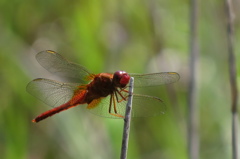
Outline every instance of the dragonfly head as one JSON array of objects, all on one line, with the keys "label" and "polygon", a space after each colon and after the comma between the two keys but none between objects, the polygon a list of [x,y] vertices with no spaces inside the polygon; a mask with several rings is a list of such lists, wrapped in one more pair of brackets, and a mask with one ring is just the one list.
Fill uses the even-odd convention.
[{"label": "dragonfly head", "polygon": [[129,82],[130,78],[129,74],[124,71],[116,71],[114,74],[113,78],[113,82],[116,87],[120,87],[122,88],[126,86]]}]

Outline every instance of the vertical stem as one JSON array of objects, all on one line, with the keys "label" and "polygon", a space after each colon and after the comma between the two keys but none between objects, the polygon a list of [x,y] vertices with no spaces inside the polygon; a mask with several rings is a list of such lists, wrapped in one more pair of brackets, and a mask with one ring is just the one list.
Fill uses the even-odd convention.
[{"label": "vertical stem", "polygon": [[129,95],[128,102],[126,108],[125,116],[124,121],[124,126],[122,142],[121,156],[120,159],[126,159],[127,157],[128,143],[129,139],[130,127],[131,116],[132,104],[132,97],[133,91],[134,79],[135,78],[131,77],[130,82]]},{"label": "vertical stem", "polygon": [[237,159],[238,157],[237,148],[238,150],[237,143],[238,139],[237,132],[238,119],[237,110],[238,92],[237,88],[236,71],[236,64],[234,50],[234,37],[233,18],[233,14],[232,1],[230,0],[226,0],[226,5],[227,23],[227,41],[228,45],[229,63],[229,71],[230,81],[232,100],[231,110],[232,114],[232,153],[233,159]]},{"label": "vertical stem", "polygon": [[238,147],[237,145],[238,141],[237,143],[238,139],[237,133],[238,127],[238,117],[237,112],[232,112],[232,158],[234,159],[238,159]]},{"label": "vertical stem", "polygon": [[197,99],[197,89],[196,82],[198,70],[197,71],[198,57],[198,36],[197,32],[198,28],[198,1],[196,0],[191,0],[190,3],[191,4],[190,9],[190,68],[190,80],[189,84],[188,105],[189,109],[188,116],[188,154],[190,159],[198,159],[199,157],[199,140],[198,127],[199,123],[198,114],[198,106],[196,101]]}]

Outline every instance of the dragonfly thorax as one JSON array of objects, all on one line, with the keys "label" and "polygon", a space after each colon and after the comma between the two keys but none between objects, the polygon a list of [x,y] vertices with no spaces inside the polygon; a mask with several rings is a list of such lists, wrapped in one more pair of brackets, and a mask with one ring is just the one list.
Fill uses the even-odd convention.
[{"label": "dragonfly thorax", "polygon": [[88,102],[91,102],[92,99],[96,99],[101,97],[105,97],[111,94],[115,91],[116,88],[114,87],[113,80],[113,75],[108,73],[101,73],[97,75],[96,75],[92,82],[88,84],[87,88],[88,94],[91,96],[88,96]]}]

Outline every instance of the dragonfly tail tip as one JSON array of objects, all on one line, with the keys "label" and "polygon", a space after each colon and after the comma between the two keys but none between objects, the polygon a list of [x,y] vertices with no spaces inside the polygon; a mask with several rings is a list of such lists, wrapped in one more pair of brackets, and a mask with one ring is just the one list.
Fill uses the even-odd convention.
[{"label": "dragonfly tail tip", "polygon": [[37,123],[37,122],[34,118],[32,121],[33,123]]}]

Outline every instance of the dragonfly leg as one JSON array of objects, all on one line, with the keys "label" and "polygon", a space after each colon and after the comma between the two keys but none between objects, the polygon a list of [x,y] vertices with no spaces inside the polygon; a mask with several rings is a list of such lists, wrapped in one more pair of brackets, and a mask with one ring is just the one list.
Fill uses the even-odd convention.
[{"label": "dragonfly leg", "polygon": [[112,115],[120,118],[124,118],[125,117],[119,114],[110,113],[110,115]]},{"label": "dragonfly leg", "polygon": [[127,87],[123,88],[119,91],[122,92],[122,91],[128,93],[129,93],[129,91],[125,89]]},{"label": "dragonfly leg", "polygon": [[112,95],[113,99],[113,103],[114,109],[115,114],[117,114],[116,102],[115,97],[116,96]]},{"label": "dragonfly leg", "polygon": [[[127,95],[124,97],[121,92],[123,90],[118,91],[120,90],[116,90],[115,93],[116,99],[117,97],[117,102],[119,103],[123,101],[123,100],[126,101],[128,97],[128,95]],[[116,94],[119,94],[120,95],[122,99],[120,100],[118,99],[118,95]],[[125,91],[129,92],[126,90],[125,90]]]},{"label": "dragonfly leg", "polygon": [[109,114],[111,114],[111,109],[112,105],[113,95],[111,93],[110,99],[109,110]]},{"label": "dragonfly leg", "polygon": [[[124,116],[121,116],[123,115],[117,113],[116,101],[114,95],[115,94],[111,94],[110,103],[109,110],[109,114],[117,117],[124,118]],[[111,110],[112,104],[113,102],[114,112],[115,113],[111,113]]]}]

